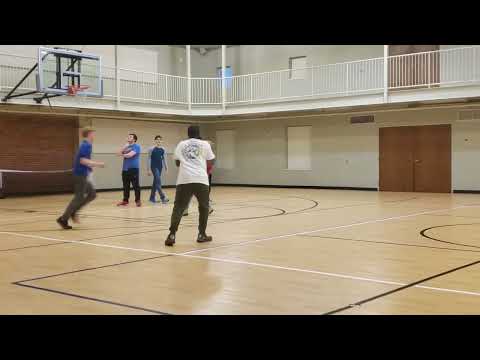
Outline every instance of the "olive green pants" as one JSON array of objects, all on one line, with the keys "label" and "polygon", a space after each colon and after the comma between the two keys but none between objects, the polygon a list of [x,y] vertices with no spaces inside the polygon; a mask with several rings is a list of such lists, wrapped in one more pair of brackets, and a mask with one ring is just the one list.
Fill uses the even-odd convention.
[{"label": "olive green pants", "polygon": [[176,234],[184,212],[187,208],[193,195],[196,197],[199,205],[199,234],[205,234],[206,231],[209,213],[209,186],[201,183],[191,183],[185,184],[177,185],[174,206],[171,218],[170,232]]}]

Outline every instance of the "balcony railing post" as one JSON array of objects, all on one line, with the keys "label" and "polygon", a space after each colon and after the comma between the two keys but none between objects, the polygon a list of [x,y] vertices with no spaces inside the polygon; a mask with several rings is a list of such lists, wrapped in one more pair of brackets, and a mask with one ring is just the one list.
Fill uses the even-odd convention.
[{"label": "balcony railing post", "polygon": [[384,102],[388,102],[388,45],[384,45],[383,67],[383,78]]},{"label": "balcony railing post", "polygon": [[427,62],[428,80],[428,88],[431,88],[431,53],[427,53],[428,59],[427,57],[428,64]]},{"label": "balcony railing post", "polygon": [[347,63],[346,66],[346,95],[350,94],[349,93],[349,89],[348,91],[349,87],[349,63]]},{"label": "balcony railing post", "polygon": [[253,76],[251,75],[249,76],[250,80],[250,103],[253,103]]},{"label": "balcony railing post", "polygon": [[190,60],[191,62],[190,53],[190,45],[186,45],[186,53],[187,73],[187,98],[188,110],[191,111],[192,109],[192,100],[191,102],[192,96],[191,92],[192,90],[191,67]]},{"label": "balcony railing post", "polygon": [[222,45],[221,47],[222,53],[222,98],[222,110],[225,111],[226,105],[226,86],[225,79],[226,59],[226,45]]},{"label": "balcony railing post", "polygon": [[311,83],[311,95],[313,98],[314,92],[314,82],[313,71],[313,67],[310,67],[310,71]]},{"label": "balcony railing post", "polygon": [[284,72],[279,72],[280,78],[279,85],[280,99],[282,96],[282,74],[283,76]]},{"label": "balcony railing post", "polygon": [[143,100],[144,104],[146,102],[145,91],[145,89],[144,74],[145,73],[141,72],[141,79],[142,95]]},{"label": "balcony railing post", "polygon": [[475,45],[472,49],[473,51],[473,73],[472,75],[473,81],[476,81],[476,51],[477,47]]},{"label": "balcony railing post", "polygon": [[116,86],[115,84],[116,90],[116,105],[118,109],[120,106],[120,97],[121,93],[120,92],[120,83],[121,85],[120,78],[119,60],[118,51],[118,45],[114,45],[115,55],[115,80]]},{"label": "balcony railing post", "polygon": [[169,77],[167,76],[163,77],[165,78],[165,99],[167,104],[169,104],[169,89],[168,85]]},{"label": "balcony railing post", "polygon": [[[134,70],[121,67],[120,45],[112,45],[115,55],[114,62],[116,67],[102,67],[106,88],[105,95],[112,107],[119,109],[124,105],[121,101],[140,103],[158,103],[174,106],[178,103],[185,110],[201,104],[212,105],[218,110],[237,103],[250,104],[266,103],[271,100],[288,99],[292,101],[307,96],[314,96],[321,94],[332,97],[339,93],[350,96],[356,96],[364,92],[375,93],[380,96],[383,89],[383,102],[388,104],[390,90],[424,88],[433,91],[440,85],[448,84],[457,87],[480,82],[480,50],[480,46],[473,46],[399,55],[388,55],[389,46],[385,44],[383,57],[339,63],[305,67],[304,86],[296,89],[290,89],[297,81],[290,81],[288,77],[292,70],[286,69],[226,77],[226,50],[223,44],[222,76],[203,78],[192,78],[190,56],[187,56],[187,73],[180,76],[168,75],[152,72]],[[18,56],[0,52],[0,88],[4,91],[12,88],[12,84],[28,70],[19,60],[26,59],[30,62],[36,58]],[[35,86],[33,77],[19,89],[30,90]],[[47,68],[47,73],[51,75],[55,72]],[[191,48],[187,45],[187,55]],[[307,85],[311,88],[308,94]],[[86,78],[92,76],[85,73]],[[160,95],[163,90],[165,95]]]}]

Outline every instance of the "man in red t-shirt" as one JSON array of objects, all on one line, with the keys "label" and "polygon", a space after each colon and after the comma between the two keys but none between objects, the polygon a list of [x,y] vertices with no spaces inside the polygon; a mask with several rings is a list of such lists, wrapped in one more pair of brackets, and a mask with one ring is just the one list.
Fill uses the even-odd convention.
[{"label": "man in red t-shirt", "polygon": [[209,194],[211,190],[212,176],[213,168],[214,168],[213,162],[209,164],[207,164],[207,172],[209,179]]}]

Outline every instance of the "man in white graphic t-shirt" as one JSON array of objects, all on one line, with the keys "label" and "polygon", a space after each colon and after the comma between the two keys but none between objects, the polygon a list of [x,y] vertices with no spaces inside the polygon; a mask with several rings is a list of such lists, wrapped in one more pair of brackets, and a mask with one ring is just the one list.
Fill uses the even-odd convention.
[{"label": "man in white graphic t-shirt", "polygon": [[207,163],[211,163],[215,156],[212,151],[210,144],[206,141],[200,140],[200,130],[198,126],[190,126],[188,129],[188,135],[189,139],[181,142],[177,145],[174,154],[174,158],[179,169],[174,206],[171,218],[170,233],[165,242],[165,246],[172,246],[175,242],[175,235],[184,212],[193,196],[196,196],[199,206],[199,233],[196,241],[200,243],[212,241],[212,237],[206,235],[206,231],[209,213],[209,181],[207,171]]}]

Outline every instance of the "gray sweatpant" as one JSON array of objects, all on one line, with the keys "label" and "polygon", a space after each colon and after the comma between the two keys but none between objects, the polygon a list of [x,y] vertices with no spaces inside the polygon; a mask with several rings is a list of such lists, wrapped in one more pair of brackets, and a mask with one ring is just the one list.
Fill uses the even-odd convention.
[{"label": "gray sweatpant", "polygon": [[63,221],[68,221],[71,217],[83,207],[96,198],[96,192],[93,183],[85,176],[78,176],[74,175],[73,179],[74,183],[74,197],[70,203],[67,207],[62,217]]}]

